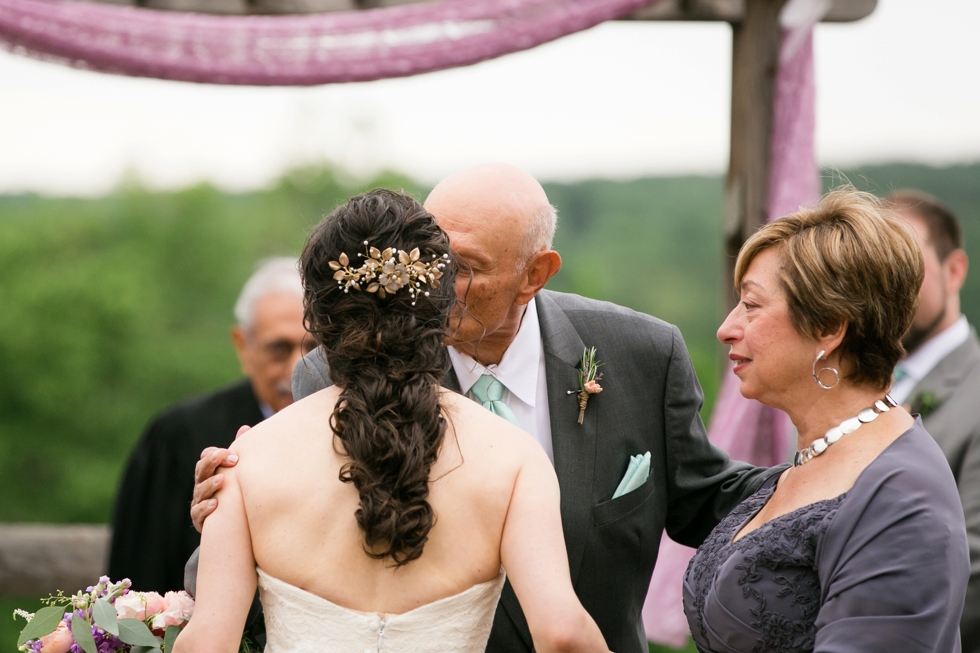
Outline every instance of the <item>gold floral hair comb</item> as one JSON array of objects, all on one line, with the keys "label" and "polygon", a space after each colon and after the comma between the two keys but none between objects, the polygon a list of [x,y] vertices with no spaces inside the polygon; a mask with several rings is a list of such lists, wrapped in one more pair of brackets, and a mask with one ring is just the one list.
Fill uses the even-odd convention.
[{"label": "gold floral hair comb", "polygon": [[335,272],[333,277],[346,294],[352,288],[378,294],[383,299],[388,295],[392,295],[407,286],[414,306],[420,295],[428,296],[429,292],[423,288],[423,284],[431,288],[438,288],[449,254],[433,255],[432,260],[428,262],[421,262],[419,248],[415,248],[409,252],[390,247],[382,251],[372,246],[365,239],[365,253],[357,255],[366,259],[359,268],[351,268],[349,259],[346,253],[341,253],[338,261],[330,261],[329,265]]}]

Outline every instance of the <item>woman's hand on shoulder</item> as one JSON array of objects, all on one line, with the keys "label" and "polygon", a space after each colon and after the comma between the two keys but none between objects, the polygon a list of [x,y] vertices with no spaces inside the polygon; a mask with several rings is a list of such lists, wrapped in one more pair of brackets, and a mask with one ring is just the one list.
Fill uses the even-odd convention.
[{"label": "woman's hand on shoulder", "polygon": [[229,448],[209,447],[202,451],[200,458],[195,467],[195,483],[190,512],[195,529],[202,533],[204,522],[217,508],[219,499],[216,495],[225,483],[225,470],[229,470],[237,466],[241,455],[245,449],[254,448],[271,432],[281,429],[282,422],[290,418],[281,411],[275,415],[253,427],[243,425],[236,433],[235,440]]},{"label": "woman's hand on shoulder", "polygon": [[[238,463],[238,454],[230,449],[215,447],[209,447],[202,451],[200,458],[195,467],[195,483],[190,513],[195,529],[200,533],[203,529],[204,520],[217,508],[217,499],[213,497],[221,487],[224,480],[223,474],[217,472],[222,467],[228,468],[233,467]],[[236,440],[252,428],[247,425],[242,425],[236,434]]]}]

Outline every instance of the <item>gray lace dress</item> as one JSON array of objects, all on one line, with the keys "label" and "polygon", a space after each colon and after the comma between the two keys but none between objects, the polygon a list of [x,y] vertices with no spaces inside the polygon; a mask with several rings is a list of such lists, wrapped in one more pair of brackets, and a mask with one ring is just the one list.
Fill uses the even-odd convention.
[{"label": "gray lace dress", "polygon": [[964,521],[955,483],[942,452],[917,419],[913,427],[901,436],[864,470],[851,489],[842,496],[814,503],[777,518],[732,543],[732,538],[763,506],[776,488],[777,473],[714,529],[689,564],[684,580],[684,607],[697,648],[703,653],[824,653],[917,652],[958,653],[960,649],[958,626],[970,570]]}]

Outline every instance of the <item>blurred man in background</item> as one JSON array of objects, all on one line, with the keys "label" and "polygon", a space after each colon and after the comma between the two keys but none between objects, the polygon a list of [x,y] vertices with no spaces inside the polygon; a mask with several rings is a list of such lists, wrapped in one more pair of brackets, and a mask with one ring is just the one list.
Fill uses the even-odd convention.
[{"label": "blurred man in background", "polygon": [[199,544],[200,536],[191,523],[189,510],[194,484],[194,469],[201,450],[210,446],[229,447],[241,425],[254,425],[292,403],[290,379],[297,360],[306,352],[301,283],[295,258],[278,258],[265,261],[246,283],[233,309],[237,322],[230,333],[246,379],[204,396],[190,398],[168,409],[152,420],[130,456],[115,503],[109,566],[110,578],[131,578],[134,588],[161,592],[183,589],[184,564]]},{"label": "blurred man in background", "polygon": [[925,427],[944,451],[957,483],[966,518],[971,560],[971,574],[961,624],[963,653],[980,653],[980,339],[960,311],[960,290],[967,276],[968,266],[959,222],[953,213],[931,196],[915,191],[897,191],[884,199],[914,228],[925,260],[925,276],[920,292],[917,312],[904,342],[908,355],[896,368],[891,393],[894,399],[922,417]]}]

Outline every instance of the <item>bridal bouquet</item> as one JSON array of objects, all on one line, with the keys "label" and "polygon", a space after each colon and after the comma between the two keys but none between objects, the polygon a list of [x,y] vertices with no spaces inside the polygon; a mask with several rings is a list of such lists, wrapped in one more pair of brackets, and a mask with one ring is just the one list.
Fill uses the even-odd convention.
[{"label": "bridal bouquet", "polygon": [[42,601],[49,605],[34,614],[21,610],[14,611],[15,617],[22,617],[28,622],[17,640],[18,651],[29,653],[147,653],[155,650],[169,653],[178,634],[191,617],[195,601],[185,592],[168,592],[162,596],[155,592],[137,592],[130,589],[131,583],[127,578],[115,584],[103,575],[96,585],[72,596],[66,596],[61,592]]}]

